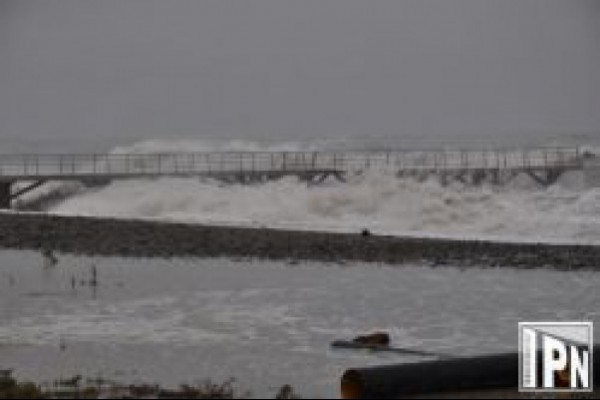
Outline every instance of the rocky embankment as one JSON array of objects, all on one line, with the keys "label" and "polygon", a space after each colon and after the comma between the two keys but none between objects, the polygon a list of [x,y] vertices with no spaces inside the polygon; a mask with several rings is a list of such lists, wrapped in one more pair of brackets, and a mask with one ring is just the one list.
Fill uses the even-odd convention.
[{"label": "rocky embankment", "polygon": [[0,248],[52,250],[59,252],[87,255],[110,255],[138,257],[176,257],[187,256],[210,257],[224,256],[269,259],[330,261],[366,261],[393,264],[420,263],[435,266],[445,265],[491,267],[503,266],[521,268],[549,267],[559,269],[597,269],[600,264],[600,246],[503,243],[482,241],[418,238],[372,235],[365,232],[349,233],[334,233],[256,228],[214,226],[134,220],[81,217],[69,217],[40,214],[1,213],[0,218]]}]

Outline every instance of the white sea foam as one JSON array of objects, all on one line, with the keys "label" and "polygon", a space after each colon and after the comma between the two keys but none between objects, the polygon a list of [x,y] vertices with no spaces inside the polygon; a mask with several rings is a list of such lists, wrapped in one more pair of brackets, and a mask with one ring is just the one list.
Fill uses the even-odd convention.
[{"label": "white sea foam", "polygon": [[157,139],[155,140],[143,141],[127,146],[122,146],[114,148],[111,152],[113,154],[149,154],[166,153],[189,152],[230,151],[290,151],[313,150],[321,148],[331,148],[337,146],[336,142],[331,143],[327,142],[303,142],[259,141],[231,140],[225,141],[209,139],[201,140],[174,140],[168,141]]},{"label": "white sea foam", "polygon": [[[145,218],[175,221],[339,231],[356,231],[366,228],[376,233],[528,241],[600,243],[600,189],[585,187],[582,173],[574,172],[563,175],[557,184],[544,189],[523,174],[504,187],[483,186],[470,188],[456,182],[446,187],[433,180],[422,182],[398,178],[386,171],[372,171],[362,176],[354,177],[345,183],[329,180],[320,185],[309,186],[292,177],[257,185],[225,185],[218,182],[187,178],[174,178],[116,181],[104,187],[87,189],[71,184],[54,184],[28,196],[46,195],[53,191],[62,190],[71,195],[50,210],[57,214]],[[159,153],[184,151],[253,150],[306,150],[328,145],[321,143],[317,144],[261,142],[173,141],[151,141],[114,149],[114,153]]]}]

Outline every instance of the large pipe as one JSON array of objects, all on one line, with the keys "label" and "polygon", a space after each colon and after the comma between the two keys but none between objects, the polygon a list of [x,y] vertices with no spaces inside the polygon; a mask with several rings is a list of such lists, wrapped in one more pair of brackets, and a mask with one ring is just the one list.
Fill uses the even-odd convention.
[{"label": "large pipe", "polygon": [[[509,353],[466,358],[446,359],[428,362],[350,369],[343,374],[341,381],[341,396],[345,399],[419,397],[449,395],[461,397],[470,394],[476,394],[478,398],[488,395],[494,397],[518,394],[519,370],[519,353]],[[593,365],[594,377],[593,382],[600,382],[600,358],[596,358]],[[594,347],[594,353],[600,354],[600,347]]]}]

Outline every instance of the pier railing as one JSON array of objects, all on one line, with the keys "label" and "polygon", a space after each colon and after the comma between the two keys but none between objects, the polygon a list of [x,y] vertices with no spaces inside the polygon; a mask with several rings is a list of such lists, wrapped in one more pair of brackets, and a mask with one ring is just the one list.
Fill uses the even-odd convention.
[{"label": "pier railing", "polygon": [[379,151],[343,151],[255,152],[220,152],[152,154],[75,154],[53,155],[0,155],[0,180],[33,179],[67,179],[79,177],[156,176],[167,175],[200,175],[244,173],[286,172],[293,173],[328,171],[344,172],[361,171],[371,168],[391,168],[398,171],[508,170],[549,169],[553,168],[574,169],[582,167],[582,156],[579,148],[540,148],[520,150],[497,150]]}]

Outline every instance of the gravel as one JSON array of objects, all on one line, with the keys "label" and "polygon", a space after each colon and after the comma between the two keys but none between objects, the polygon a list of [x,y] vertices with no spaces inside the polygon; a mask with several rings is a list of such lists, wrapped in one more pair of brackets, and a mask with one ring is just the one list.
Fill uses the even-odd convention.
[{"label": "gravel", "polygon": [[577,269],[597,270],[600,259],[600,246],[593,245],[510,243],[470,240],[441,239],[374,235],[367,232],[347,233],[336,233],[243,227],[217,226],[151,221],[51,215],[43,214],[7,212],[0,214],[0,248],[16,249],[48,250],[83,255],[97,255],[135,257],[179,257],[183,256],[210,257],[227,256],[266,259],[307,260],[335,262],[352,261],[379,262],[389,264],[421,263],[432,266],[459,265],[466,267],[492,267],[535,268],[546,267],[564,270]]}]

